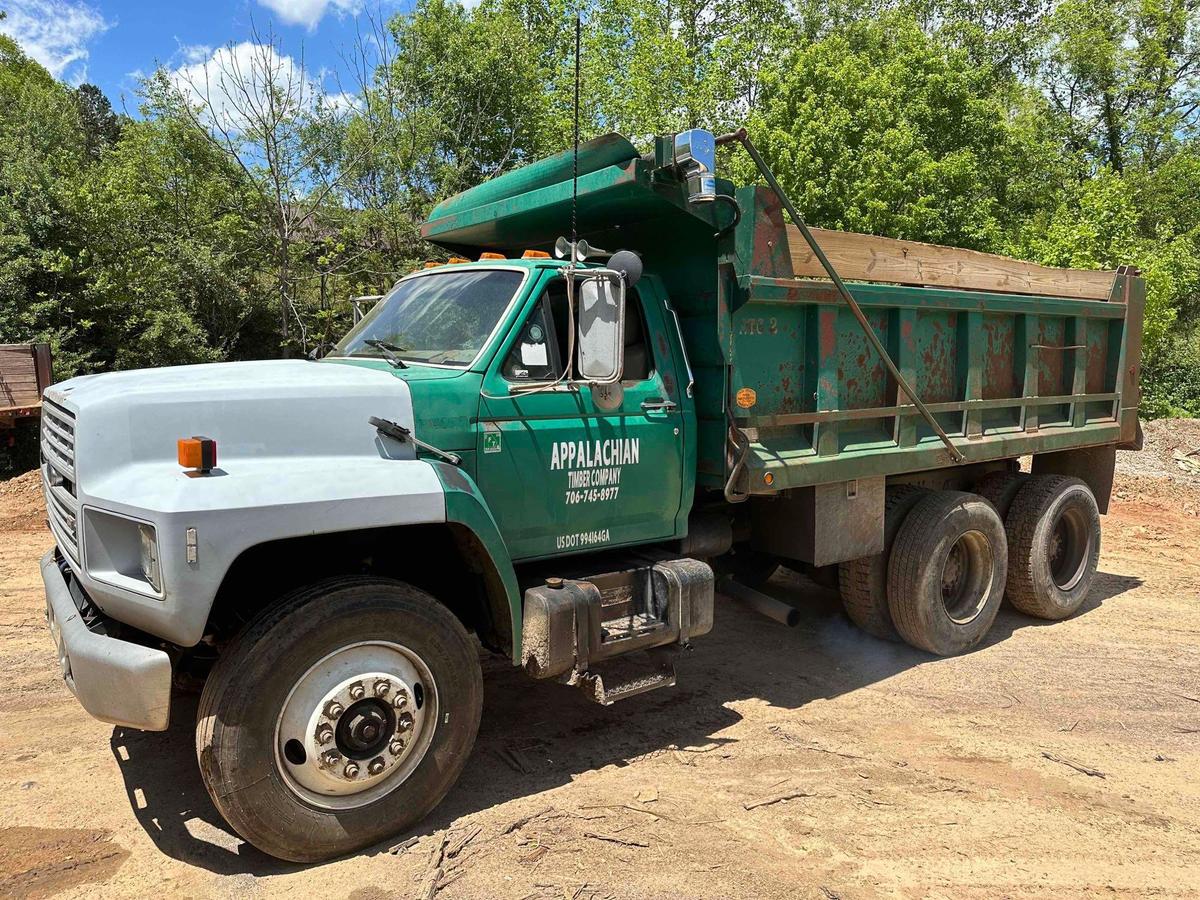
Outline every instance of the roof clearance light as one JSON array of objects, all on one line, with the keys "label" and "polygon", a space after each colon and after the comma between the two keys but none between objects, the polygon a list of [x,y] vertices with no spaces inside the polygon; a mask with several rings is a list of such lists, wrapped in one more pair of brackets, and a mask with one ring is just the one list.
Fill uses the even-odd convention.
[{"label": "roof clearance light", "polygon": [[522,254],[522,259],[548,259],[552,257],[549,252],[539,250],[529,249]]},{"label": "roof clearance light", "polygon": [[503,260],[507,258],[504,254],[492,252],[482,252],[479,257],[480,261],[487,260]]},{"label": "roof clearance light", "polygon": [[442,263],[434,261],[426,261],[423,266],[423,269],[429,269],[438,267],[442,265]]},{"label": "roof clearance light", "polygon": [[472,261],[462,257],[453,256],[448,260],[448,264],[459,264],[468,263]]},{"label": "roof clearance light", "polygon": [[206,474],[212,471],[217,466],[216,441],[210,438],[199,436],[188,438],[179,439],[177,445],[179,465],[186,469],[191,469]]}]

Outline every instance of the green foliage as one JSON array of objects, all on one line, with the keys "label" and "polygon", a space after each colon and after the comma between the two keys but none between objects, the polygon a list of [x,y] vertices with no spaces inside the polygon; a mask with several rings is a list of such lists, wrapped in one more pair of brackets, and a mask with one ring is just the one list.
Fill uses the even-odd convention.
[{"label": "green foliage", "polygon": [[[120,117],[93,85],[67,88],[0,35],[0,341],[50,340],[59,376],[115,368],[266,356],[332,344],[349,325],[351,296],[381,293],[402,273],[442,252],[421,242],[418,225],[438,199],[570,144],[573,120],[574,4],[563,0],[485,0],[471,10],[452,0],[423,0],[390,20],[357,50],[362,85],[333,105],[267,54],[246,98],[264,114],[231,123],[161,71],[146,81],[140,118]],[[582,134],[622,131],[648,150],[652,135],[698,125],[719,131],[746,124],[783,183],[813,224],[968,247],[1073,267],[1138,266],[1147,278],[1144,410],[1154,414],[1200,414],[1200,18],[1192,0],[591,0],[584,4]],[[728,154],[719,165],[738,180],[754,177],[742,154]]]},{"label": "green foliage", "polygon": [[1040,99],[1013,82],[997,86],[988,70],[971,64],[966,50],[944,47],[907,18],[889,15],[846,27],[821,40],[791,50],[764,83],[762,104],[752,115],[752,129],[782,183],[812,223],[828,227],[997,251],[1047,199],[1045,185],[1061,182],[1067,172],[1052,133],[1039,121]]}]

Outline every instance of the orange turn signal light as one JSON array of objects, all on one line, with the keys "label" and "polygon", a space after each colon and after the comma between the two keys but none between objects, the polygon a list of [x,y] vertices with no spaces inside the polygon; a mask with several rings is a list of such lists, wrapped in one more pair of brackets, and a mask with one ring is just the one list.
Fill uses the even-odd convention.
[{"label": "orange turn signal light", "polygon": [[199,436],[179,439],[177,443],[178,461],[181,467],[205,473],[209,472],[216,467],[216,441],[210,438]]},{"label": "orange turn signal light", "polygon": [[507,258],[504,254],[492,252],[484,252],[480,254],[479,260],[503,260]]},{"label": "orange turn signal light", "polygon": [[552,257],[549,252],[539,250],[529,249],[522,254],[522,259],[548,259]]}]

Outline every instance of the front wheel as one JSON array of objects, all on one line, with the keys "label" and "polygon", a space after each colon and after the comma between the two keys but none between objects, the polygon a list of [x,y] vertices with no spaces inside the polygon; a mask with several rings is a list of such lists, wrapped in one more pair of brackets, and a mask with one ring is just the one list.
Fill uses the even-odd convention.
[{"label": "front wheel", "polygon": [[323,860],[371,845],[418,822],[442,799],[459,776],[475,738],[482,708],[482,681],[476,648],[458,620],[432,596],[401,582],[352,577],[300,590],[253,621],[225,649],[206,683],[199,708],[196,743],[202,777],[215,805],[241,837],[268,854],[298,863]]}]

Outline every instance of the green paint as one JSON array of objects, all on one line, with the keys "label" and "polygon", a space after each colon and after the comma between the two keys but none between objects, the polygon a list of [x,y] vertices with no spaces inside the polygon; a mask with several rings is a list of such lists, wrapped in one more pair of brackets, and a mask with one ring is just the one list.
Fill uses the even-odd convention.
[{"label": "green paint", "polygon": [[[877,475],[889,476],[954,465],[936,435],[895,387],[856,322],[826,281],[793,279],[775,198],[756,187],[735,190],[744,215],[735,230],[720,231],[731,218],[726,204],[688,204],[685,188],[671,172],[640,156],[614,135],[581,148],[578,232],[595,246],[639,251],[647,272],[639,284],[651,374],[626,381],[606,400],[588,385],[563,385],[536,393],[512,393],[503,367],[563,266],[556,260],[511,260],[531,274],[471,370],[391,369],[382,360],[339,361],[387,370],[412,389],[418,437],[464,456],[460,469],[432,460],[447,489],[447,519],[473,531],[490,556],[510,610],[514,661],[520,658],[521,603],[514,567],[526,561],[570,556],[612,547],[651,544],[682,537],[698,490],[723,488],[729,469],[727,409],[751,437],[745,484],[756,494]],[[1134,277],[1118,279],[1110,302],[862,283],[848,285],[885,347],[970,463],[1128,440],[1136,426],[1137,370],[1145,283]],[[570,228],[570,157],[561,155],[508,174],[440,204],[422,229],[425,237],[466,256],[489,250],[516,256],[525,248],[547,249]],[[644,409],[662,399],[675,405],[666,411]],[[734,185],[721,181],[719,191],[734,194]]]}]

